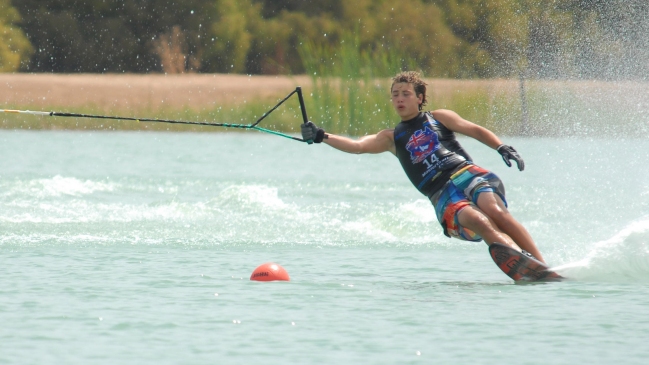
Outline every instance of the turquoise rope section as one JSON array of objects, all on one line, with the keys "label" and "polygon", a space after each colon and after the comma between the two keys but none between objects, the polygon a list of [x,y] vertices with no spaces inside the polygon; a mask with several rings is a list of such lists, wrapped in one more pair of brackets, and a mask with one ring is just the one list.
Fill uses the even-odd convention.
[{"label": "turquoise rope section", "polygon": [[304,142],[307,142],[292,136],[276,131],[255,126],[249,128],[254,129],[263,132],[279,136]]},{"label": "turquoise rope section", "polygon": [[278,131],[267,129],[250,124],[246,125],[240,124],[232,124],[225,123],[218,125],[220,126],[230,128],[253,129],[262,132],[287,138],[303,142],[308,142],[303,140],[287,134]]}]

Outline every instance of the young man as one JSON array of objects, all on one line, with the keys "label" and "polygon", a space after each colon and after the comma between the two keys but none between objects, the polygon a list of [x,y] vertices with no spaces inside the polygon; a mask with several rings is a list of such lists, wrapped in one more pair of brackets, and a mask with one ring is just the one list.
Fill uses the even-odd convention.
[{"label": "young man", "polygon": [[440,109],[430,112],[422,112],[422,108],[426,103],[426,84],[417,72],[403,72],[392,78],[391,101],[401,121],[394,129],[387,129],[356,140],[328,133],[311,122],[302,125],[302,135],[304,139],[319,143],[323,142],[341,151],[358,154],[390,152],[397,157],[408,177],[418,190],[429,198],[435,209],[438,220],[447,236],[470,241],[484,240],[488,245],[498,242],[520,251],[526,251],[541,261],[545,262],[529,233],[508,211],[503,183],[496,175],[476,165],[455,138],[455,132],[471,137],[498,151],[507,165],[511,167],[510,159],[515,161],[520,171],[524,170],[524,161],[513,147],[503,144],[495,134],[487,129],[466,120],[453,111]]}]

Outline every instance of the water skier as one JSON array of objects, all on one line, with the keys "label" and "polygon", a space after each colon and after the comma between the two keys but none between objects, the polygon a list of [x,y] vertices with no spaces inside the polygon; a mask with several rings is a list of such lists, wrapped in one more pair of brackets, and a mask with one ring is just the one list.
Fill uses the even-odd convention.
[{"label": "water skier", "polygon": [[456,139],[454,132],[471,137],[496,150],[500,153],[505,163],[511,167],[511,160],[515,161],[520,172],[524,170],[524,161],[513,147],[506,145],[491,131],[464,119],[451,110],[436,110],[424,113],[422,109],[426,102],[426,84],[418,73],[410,71],[400,73],[392,79],[391,101],[401,121],[395,128],[382,130],[376,134],[368,135],[356,140],[326,132],[311,122],[302,125],[302,138],[319,143],[323,142],[341,151],[358,154],[390,152],[396,156],[409,179],[420,192],[429,198],[435,209],[438,220],[447,236],[469,241],[484,241],[489,245],[498,242],[519,250],[526,251],[541,261],[545,262],[530,234],[508,211],[503,183],[495,174],[474,164],[471,158]]}]

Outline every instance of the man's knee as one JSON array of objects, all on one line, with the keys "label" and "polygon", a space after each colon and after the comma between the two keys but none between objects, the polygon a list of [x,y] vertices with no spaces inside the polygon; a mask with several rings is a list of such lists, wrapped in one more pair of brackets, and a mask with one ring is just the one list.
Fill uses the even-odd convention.
[{"label": "man's knee", "polygon": [[459,217],[459,222],[462,226],[467,228],[477,233],[482,236],[497,231],[489,217],[482,212],[476,209],[472,208],[464,208],[460,213]]},{"label": "man's knee", "polygon": [[507,224],[513,220],[513,217],[508,210],[500,198],[500,197],[495,194],[485,195],[487,194],[482,194],[478,200],[478,207],[491,219],[499,226],[502,224]]}]

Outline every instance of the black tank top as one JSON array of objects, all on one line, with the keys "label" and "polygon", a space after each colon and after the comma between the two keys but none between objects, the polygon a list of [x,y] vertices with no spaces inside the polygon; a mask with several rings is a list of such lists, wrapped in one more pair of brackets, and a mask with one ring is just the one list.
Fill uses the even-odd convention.
[{"label": "black tank top", "polygon": [[433,118],[432,114],[425,112],[410,120],[399,123],[394,130],[394,137],[396,154],[406,174],[415,187],[424,195],[430,196],[443,187],[457,167],[471,161],[470,157],[456,139],[455,133]]}]

